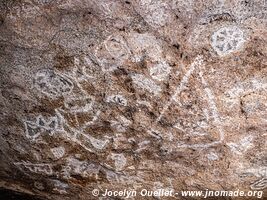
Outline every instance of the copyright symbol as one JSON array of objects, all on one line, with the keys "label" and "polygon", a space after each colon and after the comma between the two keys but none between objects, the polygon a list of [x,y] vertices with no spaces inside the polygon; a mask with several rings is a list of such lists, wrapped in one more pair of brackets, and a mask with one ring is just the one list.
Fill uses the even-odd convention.
[{"label": "copyright symbol", "polygon": [[93,196],[98,196],[99,194],[99,190],[98,189],[94,189],[92,192]]}]

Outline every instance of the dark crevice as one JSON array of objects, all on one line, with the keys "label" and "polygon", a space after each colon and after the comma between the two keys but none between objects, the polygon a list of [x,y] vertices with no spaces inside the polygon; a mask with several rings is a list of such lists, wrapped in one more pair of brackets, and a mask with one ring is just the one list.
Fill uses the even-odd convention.
[{"label": "dark crevice", "polygon": [[31,195],[24,193],[18,192],[11,190],[3,188],[0,188],[0,194],[1,200],[46,200],[42,198],[41,198]]}]

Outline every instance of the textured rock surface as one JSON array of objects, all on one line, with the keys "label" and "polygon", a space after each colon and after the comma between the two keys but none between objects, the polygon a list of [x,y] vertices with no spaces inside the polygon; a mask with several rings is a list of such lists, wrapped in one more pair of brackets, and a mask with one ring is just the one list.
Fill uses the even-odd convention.
[{"label": "textured rock surface", "polygon": [[165,0],[130,0],[126,1],[112,0],[0,0],[0,117],[1,121],[0,158],[0,186],[50,199],[93,199],[91,191],[96,188],[100,190],[171,188],[177,190],[252,190],[264,190],[267,186],[267,142],[267,3],[263,0],[248,1],[240,0]]}]

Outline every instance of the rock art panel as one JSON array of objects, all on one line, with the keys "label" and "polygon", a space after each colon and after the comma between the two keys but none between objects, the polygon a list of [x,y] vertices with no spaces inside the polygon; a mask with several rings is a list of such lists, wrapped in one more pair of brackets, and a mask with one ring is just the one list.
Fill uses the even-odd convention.
[{"label": "rock art panel", "polygon": [[[145,188],[150,191],[163,189],[175,192],[185,191],[228,190],[250,191],[255,194],[263,194],[262,199],[266,199],[267,98],[267,68],[266,5],[263,0],[248,1],[238,0],[195,1],[169,0],[70,0],[66,1],[54,0],[38,0],[14,1],[0,1],[0,177],[0,187],[30,194],[43,199],[59,200],[64,199],[82,200],[105,199],[170,199],[162,196],[139,196],[128,198],[124,196],[100,196],[107,190],[114,191],[123,190],[140,191]],[[255,199],[247,196],[236,199]],[[184,199],[178,195],[176,199]]]}]

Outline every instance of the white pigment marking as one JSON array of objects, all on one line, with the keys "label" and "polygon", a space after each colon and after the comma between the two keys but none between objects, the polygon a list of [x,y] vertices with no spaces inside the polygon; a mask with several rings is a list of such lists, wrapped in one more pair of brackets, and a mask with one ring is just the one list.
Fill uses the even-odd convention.
[{"label": "white pigment marking", "polygon": [[57,131],[61,131],[61,122],[58,116],[46,117],[39,115],[36,119],[36,121],[32,121],[26,120],[24,122],[26,137],[30,139],[34,140],[40,136],[44,131],[48,131],[50,136],[55,135],[53,134]]},{"label": "white pigment marking", "polygon": [[185,75],[181,81],[180,85],[177,87],[174,93],[171,97],[169,101],[166,103],[161,112],[159,116],[156,120],[156,122],[159,122],[169,107],[172,103],[177,97],[180,93],[181,91],[185,89],[185,87],[189,80],[189,78],[194,71],[196,66],[200,66],[203,62],[203,56],[199,56],[201,55],[197,56],[193,62],[193,64],[192,62],[188,71],[187,71]]},{"label": "white pigment marking", "polygon": [[65,153],[65,148],[62,146],[53,148],[50,149],[52,153],[56,159],[59,159],[63,157]]},{"label": "white pigment marking", "polygon": [[57,114],[62,118],[62,122],[68,129],[68,131],[62,131],[68,139],[78,144],[84,148],[85,149],[91,152],[95,152],[88,146],[94,147],[95,149],[102,150],[106,145],[109,141],[110,140],[100,140],[95,138],[88,134],[86,134],[83,132],[86,127],[83,127],[83,129],[79,130],[72,127],[68,124],[60,112],[56,109]]},{"label": "white pigment marking", "polygon": [[41,174],[43,173],[47,175],[52,175],[53,173],[52,167],[51,164],[43,163],[36,163],[38,164],[23,161],[21,162],[15,162],[14,164],[17,166],[22,166],[29,170],[30,171],[34,173],[39,173],[37,174],[41,173]]},{"label": "white pigment marking", "polygon": [[132,79],[134,84],[138,87],[147,91],[155,95],[159,95],[161,91],[161,87],[157,85],[154,81],[148,78],[141,74],[135,74],[131,76]]},{"label": "white pigment marking", "polygon": [[127,162],[127,160],[123,154],[116,154],[112,153],[111,155],[111,159],[115,161],[115,166],[117,171],[118,171],[122,170],[125,166]]},{"label": "white pigment marking", "polygon": [[42,69],[37,72],[35,76],[34,83],[35,87],[40,91],[48,96],[52,98],[57,98],[63,95],[68,95],[72,91],[74,86],[72,82],[69,78],[64,75],[58,74],[52,70],[50,69]]},{"label": "white pigment marking", "polygon": [[164,81],[167,78],[171,71],[171,67],[169,65],[166,61],[160,61],[159,63],[155,64],[151,67],[150,66],[149,72],[151,77],[156,80],[160,81]]},{"label": "white pigment marking", "polygon": [[125,132],[127,128],[132,122],[123,116],[119,116],[116,121],[112,120],[114,121],[111,121],[111,127],[115,128],[118,132]]},{"label": "white pigment marking", "polygon": [[115,95],[111,95],[106,98],[106,102],[111,103],[115,103],[119,105],[126,106],[127,106],[127,100],[123,95],[117,94]]},{"label": "white pigment marking", "polygon": [[253,138],[254,140],[253,136],[249,135],[250,136],[247,136],[243,138],[237,143],[232,143],[234,142],[227,143],[227,147],[228,145],[233,153],[234,152],[236,154],[241,155],[249,149],[252,148],[253,144]]},{"label": "white pigment marking", "polygon": [[265,190],[263,189],[267,188],[267,178],[265,177],[253,183],[250,187],[252,190]]},{"label": "white pigment marking", "polygon": [[53,190],[58,192],[60,194],[67,194],[66,188],[67,190],[69,187],[69,185],[58,180],[53,180],[54,184],[54,186]]},{"label": "white pigment marking", "polygon": [[69,111],[73,113],[86,112],[90,111],[91,110],[94,103],[94,98],[91,96],[88,95],[79,97],[75,96],[65,97],[64,102],[65,108]]},{"label": "white pigment marking", "polygon": [[236,50],[240,49],[245,41],[244,36],[242,30],[235,26],[226,26],[228,27],[223,27],[213,33],[211,37],[211,44],[212,46],[219,56],[224,56],[236,51]]}]

